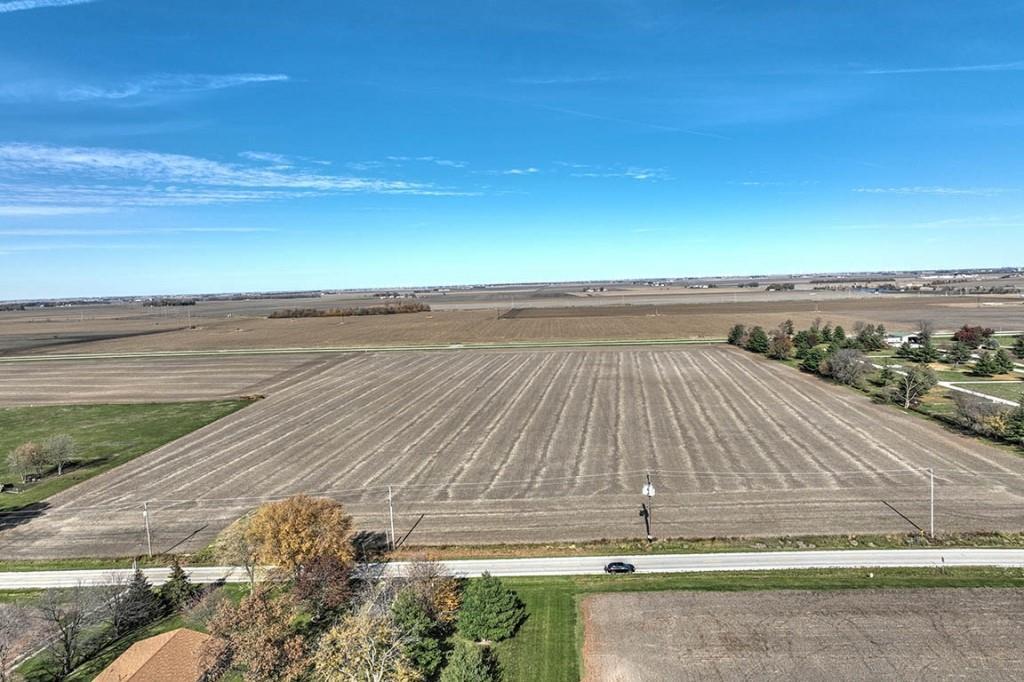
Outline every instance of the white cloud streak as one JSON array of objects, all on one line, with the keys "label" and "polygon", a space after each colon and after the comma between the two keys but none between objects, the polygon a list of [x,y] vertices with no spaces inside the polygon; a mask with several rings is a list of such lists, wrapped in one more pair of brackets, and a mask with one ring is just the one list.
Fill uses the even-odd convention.
[{"label": "white cloud streak", "polygon": [[0,14],[36,9],[62,7],[85,4],[89,4],[97,0],[14,0],[7,2],[0,2]]},{"label": "white cloud streak", "polygon": [[1024,61],[1009,62],[971,65],[938,66],[909,68],[881,68],[865,70],[858,72],[867,75],[903,75],[937,73],[999,72],[1010,71],[1024,71]]},{"label": "white cloud streak", "polygon": [[153,228],[102,228],[96,229],[90,228],[72,229],[29,228],[0,229],[0,236],[7,237],[33,237],[37,238],[60,237],[98,237],[113,236],[171,234],[201,234],[205,233],[222,234],[268,233],[277,231],[269,228],[221,227],[194,227],[164,228],[157,227]]},{"label": "white cloud streak", "polygon": [[84,206],[50,206],[28,205],[0,205],[0,216],[28,217],[35,216],[56,216],[104,213],[109,210],[100,207]]},{"label": "white cloud streak", "polygon": [[0,185],[0,194],[15,206],[110,207],[189,205],[260,201],[337,193],[401,194],[430,196],[474,195],[421,182],[333,175],[287,166],[256,166],[228,163],[179,154],[105,148],[63,147],[29,144],[0,144],[0,175],[12,180]]},{"label": "white cloud streak", "polygon": [[50,80],[35,80],[11,82],[0,86],[0,97],[9,101],[55,100],[60,102],[117,101],[152,100],[171,96],[220,90],[255,84],[287,82],[289,78],[286,74],[236,73],[232,74],[155,74],[124,82],[108,84],[71,84]]},{"label": "white cloud streak", "polygon": [[896,187],[859,187],[851,190],[858,193],[875,194],[908,195],[966,196],[992,196],[1017,191],[1009,188],[989,187],[960,187],[938,186],[898,186]]}]

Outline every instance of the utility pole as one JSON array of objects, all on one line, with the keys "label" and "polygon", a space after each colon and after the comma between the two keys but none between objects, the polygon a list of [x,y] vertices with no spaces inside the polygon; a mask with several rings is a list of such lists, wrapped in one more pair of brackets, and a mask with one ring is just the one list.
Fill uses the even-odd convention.
[{"label": "utility pole", "polygon": [[148,557],[153,557],[152,548],[151,535],[150,522],[148,508],[148,502],[144,502],[143,505],[144,509],[143,514],[145,525],[147,544]]},{"label": "utility pole", "polygon": [[928,469],[930,481],[930,538],[934,540],[935,534],[934,503],[934,471],[933,467]]},{"label": "utility pole", "polygon": [[393,551],[395,548],[395,532],[394,519],[392,495],[392,488],[389,484],[388,489],[388,502],[390,522],[390,538],[391,536],[390,545]]},{"label": "utility pole", "polygon": [[655,494],[655,489],[649,473],[646,473],[646,482],[642,489],[642,494],[648,497],[648,501],[644,513],[648,542],[653,541],[653,536],[651,528],[651,524],[653,511],[653,497]]}]

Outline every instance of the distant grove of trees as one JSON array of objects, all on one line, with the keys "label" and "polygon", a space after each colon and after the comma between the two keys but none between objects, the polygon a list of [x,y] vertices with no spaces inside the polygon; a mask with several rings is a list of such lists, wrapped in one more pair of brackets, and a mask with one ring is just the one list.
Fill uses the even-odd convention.
[{"label": "distant grove of trees", "polygon": [[[992,329],[965,325],[953,334],[950,343],[938,346],[933,343],[934,329],[929,321],[920,321],[912,343],[902,343],[895,355],[907,364],[891,366],[888,358],[878,358],[883,364],[880,371],[863,352],[881,350],[887,346],[885,326],[857,323],[849,337],[841,326],[822,325],[820,318],[807,329],[797,331],[789,319],[771,332],[759,326],[748,328],[741,324],[734,325],[727,336],[730,344],[779,360],[799,359],[799,369],[830,378],[838,383],[860,388],[909,410],[919,406],[929,391],[937,385],[938,377],[929,364],[940,361],[956,367],[969,364],[971,374],[978,376],[1008,375],[1015,370],[1013,355],[1024,360],[1024,335],[1016,336],[1009,351],[999,345]],[[1024,446],[1024,393],[1017,407],[996,403],[983,397],[952,391],[955,412],[951,415],[932,415],[984,436]]]},{"label": "distant grove of trees", "polygon": [[358,307],[323,309],[307,308],[285,309],[272,312],[268,317],[272,319],[358,316],[399,314],[406,313],[428,312],[432,309],[428,304],[411,301],[382,305]]},{"label": "distant grove of trees", "polygon": [[143,302],[143,307],[160,307],[183,306],[193,306],[197,303],[196,299],[162,298],[156,299],[149,299]]}]

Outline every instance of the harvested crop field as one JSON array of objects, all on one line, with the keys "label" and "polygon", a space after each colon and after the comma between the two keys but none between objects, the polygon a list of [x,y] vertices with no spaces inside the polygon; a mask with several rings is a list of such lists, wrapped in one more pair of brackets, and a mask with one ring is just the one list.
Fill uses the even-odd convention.
[{"label": "harvested crop field", "polygon": [[0,406],[83,403],[163,402],[218,399],[271,392],[284,383],[300,379],[308,371],[316,372],[320,361],[314,354],[215,357],[183,357],[0,362]]},{"label": "harvested crop field", "polygon": [[1024,613],[1024,591],[1011,589],[891,589],[875,590],[739,592],[671,592],[593,595],[582,602],[585,625],[584,661],[586,682],[651,682],[712,679],[721,680],[884,680],[927,679],[1018,680],[1024,656],[1019,646],[1020,623]]},{"label": "harvested crop field", "polygon": [[[837,299],[820,292],[775,292],[745,295],[732,302],[708,294],[687,296],[686,302],[652,300],[652,296],[564,301],[556,297],[557,307],[540,306],[537,299],[515,308],[510,301],[489,301],[490,308],[457,309],[440,307],[428,313],[340,318],[272,319],[257,315],[260,311],[300,306],[300,302],[260,302],[260,307],[226,303],[206,303],[184,311],[121,306],[93,307],[78,317],[73,310],[0,312],[0,354],[221,350],[228,349],[354,346],[365,347],[444,344],[702,338],[723,338],[735,322],[772,328],[787,319],[804,328],[817,318],[852,329],[856,321],[886,324],[891,330],[913,330],[921,319],[931,320],[939,330],[953,330],[966,323],[1002,330],[1024,330],[1024,301],[1011,297],[965,298],[926,296],[865,296]],[[322,307],[335,300],[327,297],[314,303]]]},{"label": "harvested crop field", "polygon": [[643,535],[640,488],[648,470],[655,479],[654,533],[661,536],[757,535],[904,532],[928,523],[928,479],[923,467],[937,468],[937,521],[940,531],[1024,528],[1024,458],[957,435],[786,367],[722,345],[677,348],[373,353],[326,356],[306,377],[282,384],[264,400],[50,499],[48,508],[8,518],[9,529],[0,534],[0,554],[11,557],[136,554],[144,545],[141,504],[149,501],[155,550],[201,548],[224,526],[261,501],[303,492],[326,494],[346,502],[363,530],[385,530],[387,486],[393,486],[397,528],[415,544],[577,540]]}]

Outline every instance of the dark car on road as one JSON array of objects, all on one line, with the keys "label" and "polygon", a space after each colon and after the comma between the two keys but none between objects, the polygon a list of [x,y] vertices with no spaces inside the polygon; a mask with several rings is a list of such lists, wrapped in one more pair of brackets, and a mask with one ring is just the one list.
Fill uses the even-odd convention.
[{"label": "dark car on road", "polygon": [[615,562],[611,562],[604,566],[604,571],[607,573],[631,573],[635,572],[635,565],[626,562],[616,561]]}]

